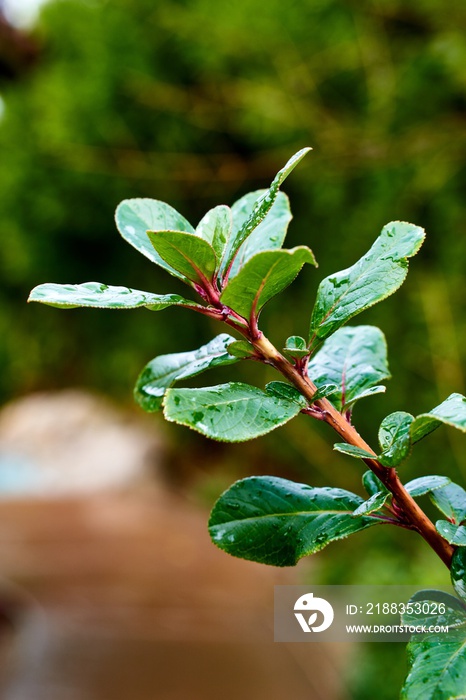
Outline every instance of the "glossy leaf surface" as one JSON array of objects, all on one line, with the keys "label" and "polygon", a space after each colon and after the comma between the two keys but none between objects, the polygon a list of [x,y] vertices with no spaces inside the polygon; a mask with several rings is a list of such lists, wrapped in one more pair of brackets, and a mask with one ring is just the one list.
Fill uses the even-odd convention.
[{"label": "glossy leaf surface", "polygon": [[466,549],[462,548],[458,548],[453,554],[451,570],[450,572],[453,585],[455,590],[464,602],[466,602]]},{"label": "glossy leaf surface", "polygon": [[339,388],[336,384],[324,384],[317,387],[317,390],[313,396],[313,402],[325,398],[329,397],[333,395],[338,392]]},{"label": "glossy leaf surface", "polygon": [[380,480],[372,471],[368,470],[363,475],[362,479],[363,485],[368,494],[372,496],[380,491],[388,491]]},{"label": "glossy leaf surface", "polygon": [[[453,628],[466,625],[466,607],[463,602],[456,597],[443,591],[433,590],[421,590],[414,594],[408,602],[412,605],[407,606],[401,617],[402,623],[406,625],[423,625],[430,626],[447,625]],[[438,605],[422,605],[426,603],[432,603]]]},{"label": "glossy leaf surface", "polygon": [[430,497],[435,506],[450,520],[458,524],[462,523],[466,518],[466,491],[460,486],[452,482],[445,486],[430,493]]},{"label": "glossy leaf surface", "polygon": [[407,648],[410,671],[401,692],[401,700],[465,700],[466,654],[466,627],[461,627],[446,634],[442,633],[421,635],[414,635]]},{"label": "glossy leaf surface", "polygon": [[155,358],[143,369],[136,383],[134,394],[136,400],[145,411],[152,412],[157,411],[161,408],[163,397],[167,389],[180,380],[195,376],[213,367],[231,364],[239,360],[228,353],[227,347],[234,339],[226,334],[221,334],[202,347],[193,351],[162,355]]},{"label": "glossy leaf surface", "polygon": [[413,498],[420,497],[445,486],[450,483],[450,479],[448,477],[433,475],[427,475],[429,476],[420,477],[410,481],[405,484],[405,488]]},{"label": "glossy leaf surface", "polygon": [[231,235],[232,225],[232,211],[227,205],[220,205],[207,212],[198,225],[196,229],[196,234],[210,244],[216,255],[218,261],[221,260]]},{"label": "glossy leaf surface", "polygon": [[424,239],[425,234],[422,228],[408,223],[395,221],[386,225],[372,247],[359,261],[349,268],[329,276],[321,282],[311,320],[310,336],[311,340],[315,337],[322,339],[329,336],[354,316],[394,293],[401,285],[406,277],[408,269],[408,259],[418,251]]},{"label": "glossy leaf surface", "polygon": [[193,308],[203,308],[195,303],[175,294],[158,295],[143,291],[117,286],[111,286],[95,282],[90,282],[76,285],[63,285],[50,283],[37,286],[31,291],[28,301],[33,301],[61,308],[68,308],[85,307],[115,309],[128,309],[140,307],[145,307],[151,310],[161,310],[167,307],[175,305]]},{"label": "glossy leaf surface", "polygon": [[234,340],[228,347],[228,352],[238,358],[244,358],[253,357],[255,354],[255,350],[253,346],[249,342],[245,340]]},{"label": "glossy leaf surface", "polygon": [[306,356],[309,353],[305,339],[300,336],[290,336],[286,341],[285,347],[283,349],[284,354],[292,358],[301,358]]},{"label": "glossy leaf surface", "polygon": [[[230,273],[230,278],[234,277],[251,257],[261,251],[281,248],[285,239],[289,223],[292,218],[288,197],[283,192],[278,192],[276,199],[264,220],[253,230],[249,236],[239,248],[232,265]],[[257,200],[266,195],[267,190],[259,190],[245,195],[232,205],[233,226],[225,258],[228,258],[233,249],[233,244],[243,226],[251,215]]]},{"label": "glossy leaf surface", "polygon": [[302,408],[307,405],[307,401],[294,386],[286,382],[278,381],[272,381],[267,384],[265,388],[267,395],[288,399],[300,404]]},{"label": "glossy leaf surface", "polygon": [[277,197],[281,185],[287,177],[301,160],[311,149],[309,148],[304,148],[291,157],[284,167],[276,175],[271,185],[255,202],[251,213],[240,228],[235,236],[232,236],[232,240],[226,255],[224,269],[227,269],[240,248],[253,232],[263,221],[270,211]]},{"label": "glossy leaf surface", "polygon": [[217,264],[216,256],[212,247],[208,242],[196,235],[175,231],[160,231],[155,233],[150,231],[147,236],[160,257],[172,268],[185,278],[193,282],[202,283],[204,279],[212,280]]},{"label": "glossy leaf surface", "polygon": [[337,384],[339,392],[330,399],[337,409],[341,411],[344,405],[347,406],[368,395],[368,390],[374,392],[375,386],[381,381],[390,377],[387,361],[387,348],[383,333],[376,327],[363,325],[339,329],[326,341],[317,353],[311,358],[308,368],[308,373],[311,379],[318,385],[329,382]]},{"label": "glossy leaf surface", "polygon": [[453,393],[443,402],[429,412],[416,417],[411,428],[411,438],[413,443],[418,441],[438,428],[442,423],[456,428],[466,433],[466,398],[462,395],[458,393]]},{"label": "glossy leaf surface", "polygon": [[296,564],[299,559],[322,549],[331,542],[345,537],[377,523],[376,518],[353,518],[352,513],[361,503],[363,499],[352,493],[338,488],[315,488],[274,477],[252,477],[236,483],[219,498],[212,511],[209,524],[209,529],[213,542],[223,550],[235,556],[276,566],[290,566]]},{"label": "glossy leaf surface", "polygon": [[459,547],[466,547],[466,527],[461,525],[457,525],[445,520],[438,520],[435,525],[437,532],[452,545]]},{"label": "glossy leaf surface", "polygon": [[376,385],[365,390],[353,396],[350,400],[345,402],[342,410],[343,412],[347,411],[353,407],[359,400],[373,396],[377,394],[385,393],[386,389],[385,385]]},{"label": "glossy leaf surface", "polygon": [[379,491],[374,494],[367,500],[362,503],[353,513],[353,517],[360,517],[364,515],[368,515],[381,509],[385,504],[390,495],[387,491]]},{"label": "glossy leaf surface", "polygon": [[168,389],[164,401],[164,415],[167,420],[187,426],[213,439],[230,442],[239,442],[248,440],[267,433],[287,422],[301,411],[302,403],[292,400],[271,395],[255,387],[241,383],[229,383],[200,389]]},{"label": "glossy leaf surface", "polygon": [[374,459],[377,457],[372,453],[356,446],[350,444],[344,443],[334,443],[333,449],[344,454],[357,458],[362,459]]},{"label": "glossy leaf surface", "polygon": [[383,420],[379,429],[379,440],[382,451],[378,458],[381,464],[386,467],[394,467],[400,464],[407,456],[411,448],[410,435],[410,427],[413,420],[413,416],[405,412],[399,411],[391,414]]},{"label": "glossy leaf surface", "polygon": [[161,201],[145,198],[124,199],[116,209],[115,218],[117,227],[123,238],[145,256],[175,276],[182,278],[181,274],[172,268],[160,257],[151,244],[147,235],[147,231],[172,230],[194,233],[194,229],[188,221],[171,206]]},{"label": "glossy leaf surface", "polygon": [[245,318],[249,318],[253,312],[258,314],[263,306],[273,297],[285,289],[295,278],[305,263],[316,264],[311,250],[304,245],[290,250],[283,250],[265,251],[257,254],[246,263],[237,276],[231,279],[221,295],[221,301]]}]

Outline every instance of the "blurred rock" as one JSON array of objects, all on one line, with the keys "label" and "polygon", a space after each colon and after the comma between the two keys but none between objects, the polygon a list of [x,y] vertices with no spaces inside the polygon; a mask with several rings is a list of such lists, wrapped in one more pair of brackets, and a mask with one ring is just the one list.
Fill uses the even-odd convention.
[{"label": "blurred rock", "polygon": [[30,596],[18,630],[14,658],[3,684],[2,700],[218,700],[285,700],[347,700],[342,677],[347,654],[343,645],[311,644],[278,644],[273,641],[273,585],[298,583],[298,573],[309,561],[296,568],[278,569],[230,557],[211,544],[207,530],[207,513],[198,510],[184,500],[161,491],[155,496],[139,492],[54,500],[14,501],[0,503],[0,572]]},{"label": "blurred rock", "polygon": [[0,411],[0,496],[59,496],[92,493],[96,491],[127,487],[148,479],[160,462],[161,442],[153,425],[146,425],[143,416],[139,419],[115,408],[101,397],[79,390],[67,390],[53,393],[39,393],[13,401]]},{"label": "blurred rock", "polygon": [[273,593],[275,584],[297,583],[297,572],[310,563],[302,561],[299,568],[277,569],[230,557],[213,546],[207,531],[207,514],[168,490],[157,474],[149,481],[150,470],[162,462],[161,445],[153,430],[153,422],[145,423],[144,416],[129,417],[100,398],[80,391],[33,395],[11,403],[0,412],[0,485],[4,498],[0,500],[0,693],[2,700],[204,700],[245,698],[249,700],[346,700],[341,676],[347,656],[337,647],[315,644],[276,644],[273,640]]}]

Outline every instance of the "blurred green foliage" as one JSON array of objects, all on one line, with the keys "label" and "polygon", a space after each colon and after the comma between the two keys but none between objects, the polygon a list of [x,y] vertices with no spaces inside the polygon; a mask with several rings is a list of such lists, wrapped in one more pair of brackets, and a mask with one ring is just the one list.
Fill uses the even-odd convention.
[{"label": "blurred green foliage", "polygon": [[[429,236],[401,291],[363,316],[359,322],[379,325],[386,333],[393,378],[386,395],[372,398],[372,410],[354,412],[359,428],[372,440],[382,416],[400,409],[420,414],[454,391],[465,391],[463,372],[466,350],[464,276],[466,249],[464,192],[466,188],[466,46],[461,28],[466,24],[466,5],[456,0],[446,6],[442,0],[367,0],[306,0],[302,2],[239,0],[214,3],[209,0],[60,0],[45,7],[35,34],[43,53],[35,69],[21,81],[0,87],[6,108],[0,123],[0,221],[2,236],[0,310],[0,397],[4,399],[33,389],[83,383],[130,401],[130,389],[141,367],[156,354],[197,347],[222,329],[179,309],[154,314],[143,310],[123,313],[86,310],[64,311],[24,304],[30,289],[40,282],[73,283],[94,280],[159,292],[182,292],[182,286],[140,256],[118,236],[112,217],[119,200],[137,195],[169,201],[195,225],[210,206],[232,202],[243,193],[266,185],[293,152],[308,144],[315,150],[285,183],[295,217],[289,232],[289,245],[306,244],[313,248],[321,269],[305,271],[282,299],[271,303],[263,314],[263,327],[279,346],[290,334],[306,334],[315,289],[321,277],[351,264],[369,247],[385,223],[398,218],[424,226]],[[327,430],[300,417],[285,428],[254,444],[228,447],[226,469],[278,474],[325,484],[359,489],[360,475],[349,458],[332,453]],[[360,582],[366,570],[379,582],[406,565],[420,546],[414,536],[391,532],[383,561],[374,559],[380,535],[360,535],[348,555],[359,564],[349,570],[331,550],[320,555],[326,582]],[[442,428],[405,468],[410,479],[429,470],[463,480],[466,472],[459,435]],[[225,457],[222,449],[187,433],[182,438],[196,442],[200,476]],[[234,376],[259,385],[271,375],[246,363]],[[414,560],[411,575],[442,565]],[[355,690],[355,698],[376,696],[366,681],[364,693]],[[199,478],[198,491],[211,493]]]}]

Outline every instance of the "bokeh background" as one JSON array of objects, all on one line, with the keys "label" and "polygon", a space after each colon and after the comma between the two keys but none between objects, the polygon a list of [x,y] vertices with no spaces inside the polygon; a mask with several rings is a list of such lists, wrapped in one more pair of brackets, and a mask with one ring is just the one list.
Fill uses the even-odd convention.
[{"label": "bokeh background", "polygon": [[[93,280],[161,292],[183,292],[182,285],[151,264],[119,238],[113,219],[115,207],[123,197],[151,197],[169,202],[195,225],[212,205],[232,202],[246,192],[266,186],[291,154],[307,144],[314,149],[285,182],[294,215],[287,245],[309,244],[319,261],[319,270],[305,269],[291,288],[264,311],[262,328],[279,347],[289,334],[305,334],[317,285],[324,276],[353,263],[370,246],[384,224],[398,218],[426,227],[427,239],[399,293],[359,317],[361,322],[379,325],[386,334],[393,377],[386,392],[357,406],[354,421],[371,442],[382,417],[395,409],[418,413],[437,404],[453,391],[464,392],[466,323],[464,281],[466,261],[466,6],[458,0],[445,5],[441,0],[377,0],[231,1],[193,0],[49,0],[37,14],[27,12],[30,3],[8,0],[0,17],[0,185],[1,275],[0,304],[0,398],[4,404],[32,394],[72,388],[100,393],[137,422],[140,413],[132,405],[132,386],[142,366],[157,354],[195,348],[222,329],[179,308],[162,312],[62,311],[25,303],[30,288],[42,282],[74,283]],[[335,485],[361,491],[359,464],[334,453],[328,430],[302,417],[257,442],[224,447],[177,427],[164,425],[157,415],[149,425],[163,445],[158,478],[190,507],[207,510],[219,492],[236,478],[255,473],[281,475],[317,485]],[[324,550],[308,568],[300,567],[298,578],[319,583],[412,583],[431,586],[448,582],[441,563],[410,533],[377,529]],[[359,700],[394,698],[406,668],[400,645],[358,648],[341,676],[347,697]],[[464,483],[466,468],[462,438],[443,428],[418,448],[403,470],[408,479],[426,473],[445,473]],[[260,384],[269,378],[267,371],[246,364],[211,375],[208,384],[233,378]]]}]

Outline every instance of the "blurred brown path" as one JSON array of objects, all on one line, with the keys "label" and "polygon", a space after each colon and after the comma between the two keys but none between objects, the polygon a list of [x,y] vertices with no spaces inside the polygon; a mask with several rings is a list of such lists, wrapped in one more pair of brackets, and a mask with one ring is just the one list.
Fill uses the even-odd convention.
[{"label": "blurred brown path", "polygon": [[4,580],[14,582],[26,597],[26,611],[20,619],[9,664],[3,663],[3,700],[249,700],[342,700],[340,650],[333,657],[322,644],[274,644],[272,626],[273,584],[295,582],[295,570],[278,570],[231,558],[214,547],[207,536],[206,514],[162,491],[91,496],[50,500],[19,500],[0,503],[0,569]]}]

